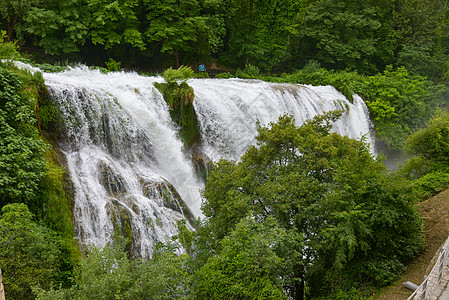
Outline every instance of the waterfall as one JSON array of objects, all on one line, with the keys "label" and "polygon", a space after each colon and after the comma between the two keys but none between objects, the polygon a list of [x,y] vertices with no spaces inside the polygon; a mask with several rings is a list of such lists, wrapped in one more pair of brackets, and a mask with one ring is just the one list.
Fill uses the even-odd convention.
[{"label": "waterfall", "polygon": [[59,108],[64,126],[63,138],[60,142],[60,146],[67,158],[67,163],[75,189],[74,217],[76,234],[83,243],[91,243],[100,247],[112,240],[117,232],[132,238],[132,252],[144,256],[151,256],[154,243],[177,234],[176,220],[184,219],[183,214],[188,215],[188,209],[182,204],[186,203],[195,217],[200,216],[200,191],[202,184],[196,180],[191,164],[183,151],[183,144],[177,137],[177,130],[170,118],[168,108],[160,93],[154,88],[153,83],[161,78],[149,78],[130,73],[116,73],[104,74],[84,68],[76,68],[63,73],[43,75],[52,99]]},{"label": "waterfall", "polygon": [[359,96],[355,95],[352,103],[332,86],[316,86],[271,83],[255,80],[229,79],[224,80],[204,79],[195,79],[188,82],[194,88],[195,94],[194,106],[200,125],[205,155],[216,161],[221,158],[236,160],[244,153],[248,146],[255,143],[255,137],[257,133],[257,120],[262,125],[267,125],[271,122],[276,122],[280,115],[288,113],[293,116],[298,127],[306,120],[328,111],[340,109],[345,111],[343,117],[334,124],[333,130],[343,135],[358,139],[365,135],[373,153],[374,138],[371,133],[371,124],[368,110],[364,102]]},{"label": "waterfall", "polygon": [[[192,154],[185,150],[177,134],[179,128],[170,120],[169,108],[153,84],[163,80],[159,77],[145,77],[132,73],[112,73],[106,74],[79,66],[63,73],[51,74],[45,73],[44,78],[52,100],[59,108],[63,126],[59,145],[67,159],[67,164],[75,189],[74,219],[77,236],[84,245],[90,243],[102,247],[118,234],[132,237],[132,254],[150,257],[155,243],[177,234],[176,220],[201,217],[201,190],[204,185],[197,177],[192,166]],[[367,109],[361,97],[355,96],[353,104],[331,86],[317,87],[301,85],[267,83],[262,81],[233,79],[192,79],[187,82],[194,88],[195,96],[194,107],[200,127],[202,154],[215,161],[221,158],[238,160],[249,145],[254,144],[258,120],[262,126],[276,121],[279,116],[285,113],[291,114],[298,125],[318,114],[335,109],[345,109],[344,117],[334,126],[335,131],[357,139],[365,135],[373,146]]]}]

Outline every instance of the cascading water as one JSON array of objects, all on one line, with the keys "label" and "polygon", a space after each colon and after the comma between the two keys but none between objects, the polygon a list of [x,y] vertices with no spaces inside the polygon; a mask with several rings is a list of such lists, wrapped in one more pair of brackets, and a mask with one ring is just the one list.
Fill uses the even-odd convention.
[{"label": "cascading water", "polygon": [[170,118],[168,108],[160,93],[152,85],[158,78],[150,78],[128,73],[118,73],[104,74],[84,68],[78,68],[58,74],[43,74],[52,99],[58,105],[65,128],[64,139],[60,141],[60,145],[67,158],[67,163],[75,189],[74,213],[76,233],[83,243],[92,243],[100,247],[112,240],[117,232],[128,237],[132,236],[131,250],[144,256],[151,256],[154,243],[177,233],[176,220],[182,219],[188,209],[183,205],[182,200],[188,205],[195,217],[200,216],[200,196],[199,191],[202,186],[195,178],[191,165],[182,150],[182,143],[177,137],[176,129]]},{"label": "cascading water", "polygon": [[[154,88],[153,83],[163,81],[160,77],[149,78],[130,73],[114,73],[104,74],[84,68],[76,68],[60,74],[43,74],[52,98],[59,108],[64,126],[64,138],[60,140],[60,146],[67,158],[67,163],[75,189],[75,200],[74,215],[77,235],[83,243],[91,243],[101,247],[113,239],[117,231],[123,235],[133,236],[131,250],[143,256],[151,256],[154,243],[177,233],[176,221],[188,216],[189,208],[195,217],[201,217],[200,205],[201,201],[200,190],[203,186],[194,173],[189,155],[183,152],[183,145],[177,135],[177,129],[170,118],[169,109],[159,92]],[[373,145],[367,108],[359,97],[355,96],[352,104],[332,87],[318,87],[269,83],[251,80],[192,79],[187,82],[194,88],[195,96],[194,106],[200,126],[202,151],[209,159],[216,160],[222,158],[238,160],[248,146],[255,142],[257,119],[263,126],[276,120],[281,114],[288,113],[293,115],[298,125],[318,114],[335,109],[343,109],[347,112],[334,128],[337,132],[356,138],[366,134],[369,142]]]},{"label": "cascading water", "polygon": [[271,83],[255,80],[230,79],[226,80],[202,79],[187,82],[194,88],[195,94],[194,107],[200,124],[204,150],[205,154],[213,160],[217,160],[222,157],[227,159],[238,160],[248,146],[255,143],[255,137],[257,133],[257,120],[262,126],[277,121],[280,115],[287,113],[293,116],[298,126],[308,119],[328,111],[340,109],[346,110],[344,116],[334,124],[333,130],[343,135],[359,139],[365,134],[373,153],[374,137],[370,134],[371,124],[368,110],[363,100],[355,94],[353,103],[350,102],[332,86],[312,86]]}]

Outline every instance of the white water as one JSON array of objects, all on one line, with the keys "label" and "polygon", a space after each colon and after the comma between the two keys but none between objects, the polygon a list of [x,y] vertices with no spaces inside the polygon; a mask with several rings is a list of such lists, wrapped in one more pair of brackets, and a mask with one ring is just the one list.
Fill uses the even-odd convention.
[{"label": "white water", "polygon": [[[114,219],[120,219],[120,212],[124,210],[131,220],[133,236],[138,238],[132,246],[144,256],[151,256],[153,244],[177,233],[176,221],[183,218],[182,214],[162,205],[163,198],[157,188],[166,180],[174,186],[196,217],[200,216],[200,190],[202,186],[196,179],[190,164],[182,151],[182,142],[176,137],[176,129],[170,118],[167,105],[160,94],[153,86],[153,82],[161,79],[144,77],[128,73],[111,73],[107,75],[84,68],[78,68],[58,74],[43,74],[52,98],[60,108],[67,131],[65,140],[60,143],[67,158],[68,166],[75,189],[75,204],[74,213],[76,230],[79,238],[85,243],[90,243],[102,247],[114,236]],[[115,184],[126,191],[111,192]],[[109,180],[105,174],[109,175],[114,185],[108,189]],[[149,197],[147,189],[152,190]]]},{"label": "white water", "polygon": [[257,120],[262,125],[267,125],[271,122],[276,122],[281,115],[287,113],[293,116],[298,127],[306,120],[328,111],[340,109],[346,110],[343,117],[334,124],[333,131],[359,140],[365,134],[370,145],[374,145],[374,139],[370,132],[371,126],[368,110],[363,100],[358,96],[354,95],[354,103],[349,102],[341,93],[331,86],[313,86],[270,83],[254,80],[228,79],[229,80],[199,79],[188,82],[195,89],[195,110],[200,123],[205,153],[215,161],[222,157],[227,159],[238,160],[250,144],[255,144],[255,137],[257,133]]},{"label": "white water", "polygon": [[[116,73],[104,74],[84,68],[76,68],[63,73],[43,75],[50,93],[61,110],[65,128],[65,139],[59,142],[67,158],[68,166],[75,189],[75,207],[74,211],[76,234],[83,244],[91,243],[101,247],[114,238],[114,224],[124,221],[123,213],[130,218],[134,251],[144,256],[151,256],[154,243],[177,234],[176,221],[183,218],[182,214],[164,205],[164,192],[161,188],[167,180],[174,186],[195,217],[201,217],[200,206],[201,202],[200,189],[204,186],[195,177],[188,154],[183,153],[182,143],[177,136],[177,129],[170,119],[168,108],[160,93],[154,88],[153,82],[162,81],[160,77],[149,78],[130,73]],[[276,121],[281,114],[288,113],[293,115],[298,125],[318,114],[335,109],[345,109],[346,113],[335,126],[335,131],[357,139],[366,134],[369,142],[373,145],[367,108],[362,100],[356,96],[353,104],[332,87],[318,87],[267,83],[259,81],[232,79],[226,80],[194,79],[187,82],[194,88],[195,94],[194,106],[200,125],[204,153],[214,161],[222,158],[238,160],[248,146],[255,142],[257,119],[263,125]]]}]

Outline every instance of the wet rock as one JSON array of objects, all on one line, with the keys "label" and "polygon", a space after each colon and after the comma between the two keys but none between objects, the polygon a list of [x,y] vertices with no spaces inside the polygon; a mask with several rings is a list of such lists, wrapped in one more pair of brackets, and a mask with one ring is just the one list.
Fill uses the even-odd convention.
[{"label": "wet rock", "polygon": [[161,204],[165,207],[173,210],[178,212],[183,215],[190,224],[195,228],[195,219],[193,215],[190,210],[172,184],[165,180],[158,182],[146,182],[141,179],[141,183],[143,190],[143,192],[146,197],[150,199],[158,199],[163,200]]},{"label": "wet rock", "polygon": [[125,249],[131,257],[135,257],[139,256],[139,250],[135,243],[139,240],[139,236],[135,236],[136,234],[132,229],[132,216],[131,212],[118,201],[112,198],[112,201],[106,204],[107,213],[114,226],[114,235],[113,237],[115,242],[119,242],[121,239],[125,240]]},{"label": "wet rock", "polygon": [[104,162],[100,162],[98,167],[99,171],[99,181],[106,189],[110,196],[114,197],[118,197],[122,195],[126,192],[126,188],[123,179],[117,174],[113,171],[111,167]]},{"label": "wet rock", "polygon": [[212,169],[212,162],[209,157],[205,154],[203,152],[200,145],[198,144],[191,148],[192,162],[195,172],[198,178],[202,178],[205,182],[207,178],[209,173]]}]

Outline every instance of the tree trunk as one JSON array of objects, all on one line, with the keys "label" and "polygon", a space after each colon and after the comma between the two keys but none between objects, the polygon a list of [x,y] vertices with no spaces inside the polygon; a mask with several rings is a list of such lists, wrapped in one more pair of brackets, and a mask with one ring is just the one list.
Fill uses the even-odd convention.
[{"label": "tree trunk", "polygon": [[11,42],[13,41],[14,33],[14,29],[16,22],[18,18],[18,17],[16,14],[15,16],[11,18],[12,19],[8,22],[7,35],[7,42]]},{"label": "tree trunk", "polygon": [[179,58],[179,54],[177,48],[175,48],[174,51],[175,56],[176,60],[176,67],[179,68],[180,66]]},{"label": "tree trunk", "polygon": [[304,278],[302,278],[301,282],[296,285],[295,288],[295,299],[298,300],[304,300],[304,293],[305,287],[304,282]]},{"label": "tree trunk", "polygon": [[305,284],[304,275],[304,271],[303,267],[299,267],[295,272],[295,277],[301,281],[299,282],[295,281],[293,293],[294,293],[293,298],[296,300],[304,300]]}]

